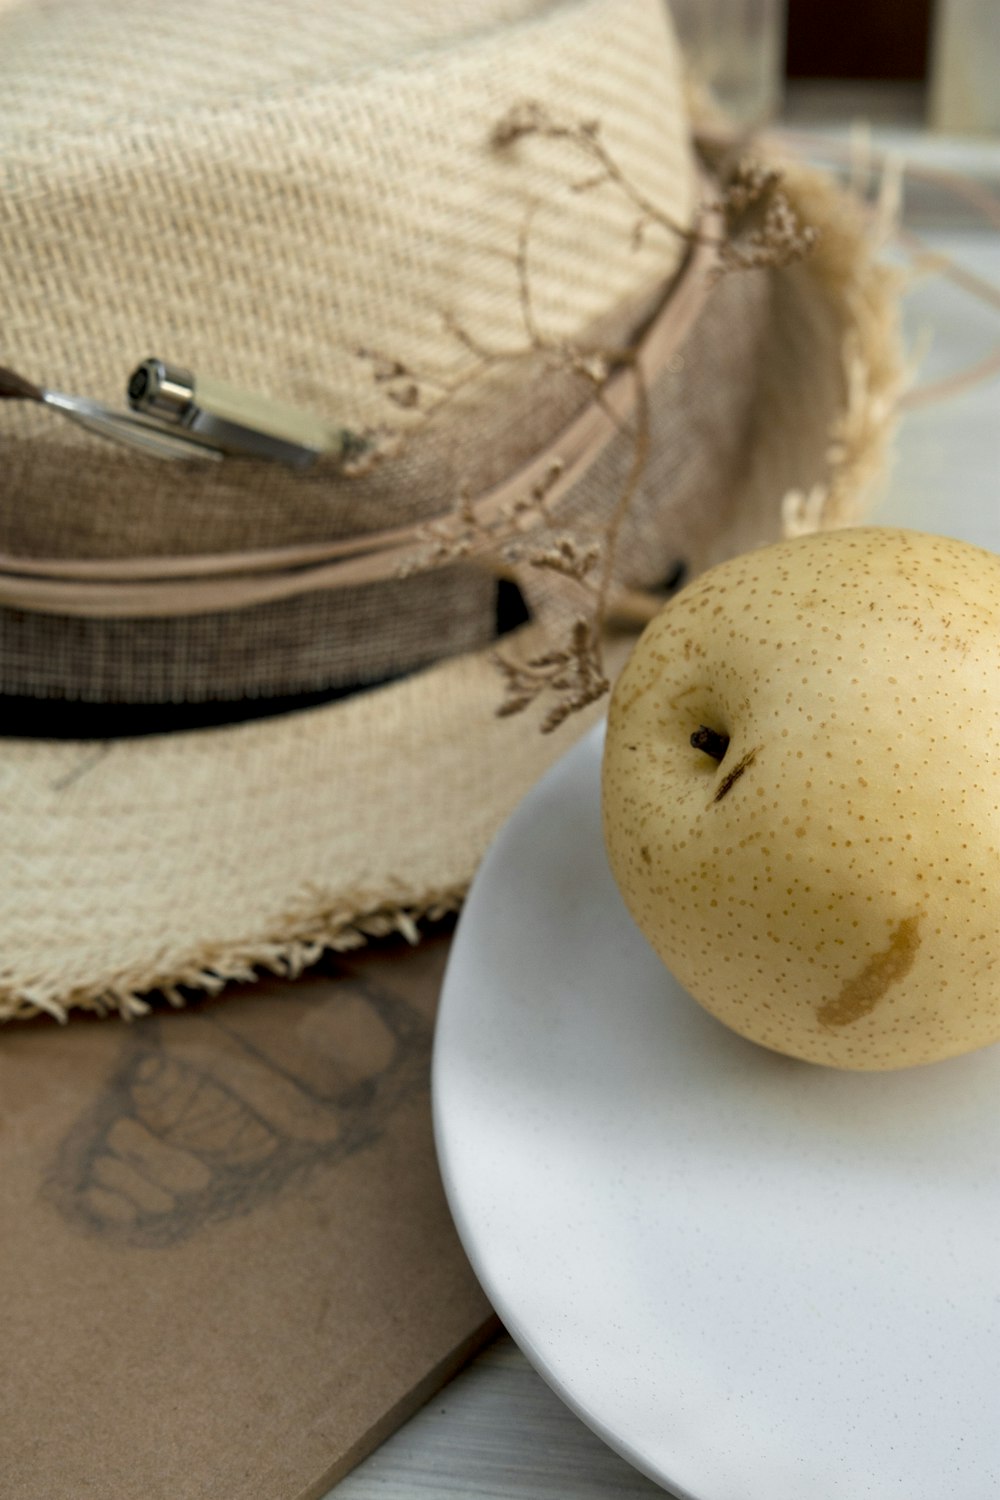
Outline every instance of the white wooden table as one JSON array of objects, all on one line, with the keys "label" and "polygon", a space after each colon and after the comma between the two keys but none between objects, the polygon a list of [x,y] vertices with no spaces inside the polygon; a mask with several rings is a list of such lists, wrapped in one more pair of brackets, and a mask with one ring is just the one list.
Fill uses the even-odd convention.
[{"label": "white wooden table", "polygon": [[[629,1500],[665,1493],[597,1439],[554,1395],[507,1337],[493,1344],[406,1425],[331,1491],[326,1500],[423,1500],[436,1496],[460,1496],[467,1500],[603,1500],[610,1495]],[[1000,551],[1000,378],[961,395],[911,412],[901,426],[894,469],[872,520],[953,534]],[[923,362],[921,378],[938,378],[980,358],[1000,342],[1000,314],[936,281],[922,288],[907,305],[906,321],[911,337],[933,326],[933,345]],[[936,142],[911,129],[877,127],[873,138],[915,162],[971,172],[1000,190],[1000,144]],[[913,226],[931,243],[1000,288],[1000,231],[974,227],[958,205],[951,224],[935,209],[933,223]]]}]

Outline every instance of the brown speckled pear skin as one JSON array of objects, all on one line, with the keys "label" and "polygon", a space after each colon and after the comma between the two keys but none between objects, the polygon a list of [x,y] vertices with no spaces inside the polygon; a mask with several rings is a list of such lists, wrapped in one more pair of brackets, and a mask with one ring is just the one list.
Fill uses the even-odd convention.
[{"label": "brown speckled pear skin", "polygon": [[612,870],[632,915],[667,967],[703,1006],[735,1031],[771,1049],[823,1065],[854,1070],[898,1069],[962,1054],[1000,1039],[1000,557],[962,542],[901,529],[860,527],[777,542],[711,569],[671,600],[645,630],[617,684],[610,707],[603,771],[603,822]]}]

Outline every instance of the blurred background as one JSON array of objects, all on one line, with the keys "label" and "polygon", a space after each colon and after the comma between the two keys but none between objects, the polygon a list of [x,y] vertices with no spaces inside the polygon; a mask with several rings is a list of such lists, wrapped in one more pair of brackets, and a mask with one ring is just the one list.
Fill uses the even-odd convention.
[{"label": "blurred background", "polygon": [[670,0],[670,6],[687,52],[696,69],[733,116],[742,123],[757,124],[780,118],[788,122],[831,123],[862,115],[870,122],[925,127],[948,133],[995,135],[1000,129],[1000,0],[783,0]]}]

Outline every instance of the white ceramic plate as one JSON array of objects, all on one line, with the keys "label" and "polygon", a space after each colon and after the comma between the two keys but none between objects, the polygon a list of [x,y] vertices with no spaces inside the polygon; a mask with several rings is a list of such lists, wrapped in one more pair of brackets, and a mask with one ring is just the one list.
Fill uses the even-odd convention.
[{"label": "white ceramic plate", "polygon": [[439,1016],[434,1064],[435,1128],[446,1189],[467,1252],[503,1320],[537,1369],[590,1426],[649,1477],[693,1500],[982,1500],[1000,1494],[1000,1047],[922,1069],[887,1075],[847,1075],[780,1058],[738,1038],[701,1011],[664,970],[626,914],[605,863],[599,821],[600,736],[593,733],[548,775],[517,811],[483,864],[456,934]]}]

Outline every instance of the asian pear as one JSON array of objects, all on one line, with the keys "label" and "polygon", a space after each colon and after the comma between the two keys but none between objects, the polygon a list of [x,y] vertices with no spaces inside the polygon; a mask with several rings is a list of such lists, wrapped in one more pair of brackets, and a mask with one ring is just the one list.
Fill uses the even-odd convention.
[{"label": "asian pear", "polygon": [[602,774],[602,822],[612,871],[634,920],[669,970],[697,1001],[728,1027],[767,1048],[818,1064],[854,1070],[892,1070],[946,1058],[1000,1040],[1000,557],[963,542],[903,529],[864,526],[809,535],[764,546],[713,567],[675,595],[645,629],[616,685],[609,710]]}]

